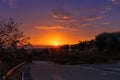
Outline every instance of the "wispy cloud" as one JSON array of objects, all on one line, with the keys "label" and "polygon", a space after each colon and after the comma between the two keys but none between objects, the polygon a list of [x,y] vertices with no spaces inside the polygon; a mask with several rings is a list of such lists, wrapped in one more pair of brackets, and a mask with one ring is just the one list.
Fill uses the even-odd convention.
[{"label": "wispy cloud", "polygon": [[106,6],[108,7],[104,7],[100,12],[100,14],[105,14],[111,11],[113,7],[114,6]]},{"label": "wispy cloud", "polygon": [[[79,17],[82,15],[76,15],[75,12],[70,11],[64,8],[56,8],[51,10],[52,14],[53,15],[51,15],[55,22],[57,26],[38,26],[35,28],[42,30],[52,30],[61,29],[72,30],[76,30],[82,28],[80,27],[85,27],[99,25],[107,25],[111,23],[105,22],[100,22],[94,23],[94,21],[101,19],[102,19],[106,16],[104,15],[108,13],[113,9],[113,6],[118,5],[118,4],[120,1],[120,0],[105,0],[107,1],[106,5],[102,6],[99,6],[102,8],[98,11],[92,13],[94,14],[88,15],[87,15],[84,17]],[[79,11],[76,12],[80,12],[80,8]]]},{"label": "wispy cloud", "polygon": [[99,23],[99,25],[109,25],[111,23],[107,22],[103,22]]},{"label": "wispy cloud", "polygon": [[36,29],[45,30],[57,30],[61,29],[70,30],[76,30],[74,28],[66,27],[58,25],[53,25],[55,26],[35,26]]},{"label": "wispy cloud", "polygon": [[71,15],[71,14],[63,9],[53,9],[52,12],[54,18],[56,18],[67,19],[72,16]]},{"label": "wispy cloud", "polygon": [[72,28],[76,29],[75,28],[77,29],[81,27],[92,26],[92,23],[89,23],[92,21],[103,18],[103,16],[95,16],[97,15],[93,16],[87,16],[84,18],[80,18],[76,15],[75,14],[64,9],[56,9],[58,8],[52,10],[52,16],[55,21],[60,25],[62,25],[65,29],[65,27],[69,28],[67,27],[74,29]]},{"label": "wispy cloud", "polygon": [[16,5],[17,0],[0,0],[1,1],[7,3],[10,7],[14,7],[12,6]]},{"label": "wispy cloud", "polygon": [[91,21],[103,18],[103,16],[90,16],[83,19],[85,21]]},{"label": "wispy cloud", "polygon": [[120,0],[107,0],[112,2],[112,5],[116,5],[120,4]]},{"label": "wispy cloud", "polygon": [[58,22],[75,22],[76,20],[74,15],[70,12],[61,8],[55,8],[57,9],[53,9],[52,12],[52,17]]},{"label": "wispy cloud", "polygon": [[59,25],[55,26],[36,26],[37,29],[50,30],[59,29],[63,29],[65,27],[61,26],[57,26]]},{"label": "wispy cloud", "polygon": [[100,14],[105,14],[111,11],[115,5],[119,5],[120,4],[120,0],[107,0],[110,4],[105,6],[100,12]]}]

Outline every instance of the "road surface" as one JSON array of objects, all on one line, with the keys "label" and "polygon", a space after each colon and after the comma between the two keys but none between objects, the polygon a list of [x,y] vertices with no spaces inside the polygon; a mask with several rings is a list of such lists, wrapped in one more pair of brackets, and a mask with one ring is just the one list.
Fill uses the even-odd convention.
[{"label": "road surface", "polygon": [[[31,63],[30,66],[30,72],[32,79],[33,80],[120,80],[120,74],[119,67],[120,69],[120,64],[114,64],[100,65],[64,65],[54,64],[50,62],[46,62],[42,61],[44,62],[37,61],[33,61],[32,65]],[[114,70],[109,70],[112,69]],[[114,66],[116,65],[116,67]]]}]

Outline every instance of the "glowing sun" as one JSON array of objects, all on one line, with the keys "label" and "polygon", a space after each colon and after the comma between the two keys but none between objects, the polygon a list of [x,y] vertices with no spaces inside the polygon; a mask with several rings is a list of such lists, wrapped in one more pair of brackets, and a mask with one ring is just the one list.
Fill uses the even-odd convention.
[{"label": "glowing sun", "polygon": [[54,46],[58,46],[59,45],[56,41],[56,43],[54,43]]}]

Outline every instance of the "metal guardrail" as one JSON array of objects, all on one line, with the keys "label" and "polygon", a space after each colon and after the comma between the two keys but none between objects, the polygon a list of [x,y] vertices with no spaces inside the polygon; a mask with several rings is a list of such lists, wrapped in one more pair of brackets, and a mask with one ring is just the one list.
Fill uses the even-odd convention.
[{"label": "metal guardrail", "polygon": [[14,67],[7,72],[6,75],[3,76],[3,80],[4,80],[10,75],[17,69],[25,64],[27,62],[24,62]]}]

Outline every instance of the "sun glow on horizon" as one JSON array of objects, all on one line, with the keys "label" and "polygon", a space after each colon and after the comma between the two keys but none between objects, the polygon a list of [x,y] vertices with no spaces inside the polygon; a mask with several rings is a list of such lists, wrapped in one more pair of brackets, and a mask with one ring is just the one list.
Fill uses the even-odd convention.
[{"label": "sun glow on horizon", "polygon": [[59,45],[56,41],[56,43],[54,43],[54,46],[58,46]]},{"label": "sun glow on horizon", "polygon": [[[65,33],[62,33],[63,34],[60,33],[55,31],[55,32],[46,32],[46,34],[43,34],[40,36],[40,38],[38,38],[39,36],[36,36],[37,37],[32,43],[37,45],[52,45],[52,46],[61,46],[61,45],[65,45],[65,44],[73,44],[79,42],[77,40],[73,40],[73,39],[76,39],[74,37],[72,37],[70,35],[66,35]],[[38,39],[37,38],[38,38]]]}]

